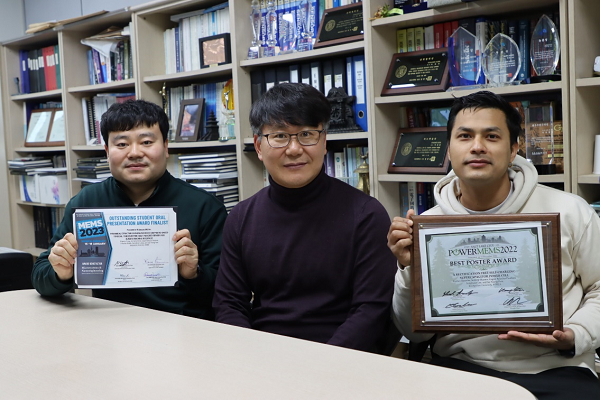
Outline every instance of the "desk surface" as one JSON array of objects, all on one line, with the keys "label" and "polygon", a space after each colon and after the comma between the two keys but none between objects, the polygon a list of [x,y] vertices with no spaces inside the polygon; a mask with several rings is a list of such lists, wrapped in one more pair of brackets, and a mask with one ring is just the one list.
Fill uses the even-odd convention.
[{"label": "desk surface", "polygon": [[394,358],[381,356],[140,308],[83,296],[70,294],[54,299],[43,298],[31,290],[0,293],[0,390],[2,398],[19,399],[43,398],[48,399],[104,399],[127,398],[153,399],[174,397],[212,399],[483,399],[535,399],[532,395],[519,386],[497,379]]}]

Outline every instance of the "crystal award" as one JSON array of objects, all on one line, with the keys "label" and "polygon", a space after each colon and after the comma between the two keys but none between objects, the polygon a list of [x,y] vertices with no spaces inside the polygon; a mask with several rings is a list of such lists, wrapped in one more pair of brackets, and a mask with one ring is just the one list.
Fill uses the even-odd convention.
[{"label": "crystal award", "polygon": [[560,55],[560,41],[558,31],[553,21],[547,15],[543,15],[540,19],[535,27],[531,37],[530,50],[530,57],[533,69],[538,76],[538,81],[543,80],[559,80],[560,78],[553,75],[558,64]]},{"label": "crystal award", "polygon": [[480,41],[477,37],[463,27],[459,27],[449,38],[448,42],[449,58],[450,63],[449,68],[452,86],[469,86],[486,83],[481,68]]},{"label": "crystal award", "polygon": [[254,59],[259,58],[259,50],[263,42],[260,40],[261,22],[261,14],[259,0],[252,0],[251,7],[252,9],[250,17],[251,21],[253,37],[248,52],[248,59]]},{"label": "crystal award", "polygon": [[279,42],[280,54],[285,54],[294,52],[296,50],[297,32],[297,27],[296,20],[293,13],[289,12],[285,13],[281,16],[281,22],[279,26]]},{"label": "crystal award", "polygon": [[275,10],[275,6],[273,1],[268,1],[267,4],[266,22],[267,34],[266,47],[264,50],[264,56],[267,57],[276,56],[277,36],[278,20],[277,15]]},{"label": "crystal award", "polygon": [[483,52],[482,63],[483,71],[488,80],[490,86],[504,86],[519,83],[514,81],[517,77],[521,67],[521,56],[518,46],[513,39],[506,35],[499,33],[490,40]]},{"label": "crystal award", "polygon": [[312,35],[309,22],[311,14],[315,10],[311,10],[311,1],[307,0],[301,0],[298,11],[300,12],[300,25],[298,43],[297,50],[301,52],[306,51],[312,50],[313,46]]}]

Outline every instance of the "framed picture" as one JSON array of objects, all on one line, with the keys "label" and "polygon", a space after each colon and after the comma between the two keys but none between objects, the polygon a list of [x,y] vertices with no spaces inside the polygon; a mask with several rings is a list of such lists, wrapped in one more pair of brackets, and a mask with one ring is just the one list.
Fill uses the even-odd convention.
[{"label": "framed picture", "polygon": [[412,313],[413,332],[488,333],[505,333],[511,330],[533,333],[549,333],[563,328],[562,298],[560,217],[558,213],[541,214],[461,215],[425,215],[413,216],[413,239],[411,277],[413,306]]},{"label": "framed picture", "polygon": [[53,115],[51,126],[47,141],[49,145],[56,146],[60,146],[65,145],[65,135],[66,137],[65,128],[65,124],[64,111],[61,109],[56,109]]},{"label": "framed picture", "polygon": [[418,93],[422,93],[441,92],[447,90],[449,83],[449,72],[448,53],[447,48],[436,49],[393,54],[391,61],[381,94],[382,96]]},{"label": "framed picture", "polygon": [[364,34],[363,17],[363,11],[362,2],[329,9],[326,9],[323,13],[316,40],[313,48],[323,47],[356,41],[363,39]]},{"label": "framed picture", "polygon": [[389,164],[388,173],[417,174],[444,174],[448,173],[450,166],[450,161],[448,155],[448,140],[446,127],[430,127],[426,128],[400,128]]},{"label": "framed picture", "polygon": [[181,101],[180,110],[176,134],[175,142],[194,142],[198,140],[199,131],[202,121],[201,117],[203,112],[204,102],[204,98],[196,98],[198,99],[185,100]]},{"label": "framed picture", "polygon": [[51,146],[47,141],[50,130],[55,109],[37,109],[31,111],[25,142],[25,146],[31,147],[44,146]]},{"label": "framed picture", "polygon": [[216,35],[199,39],[199,46],[200,62],[201,68],[208,68],[208,67],[231,63],[230,34],[228,33],[224,33],[222,34]]}]

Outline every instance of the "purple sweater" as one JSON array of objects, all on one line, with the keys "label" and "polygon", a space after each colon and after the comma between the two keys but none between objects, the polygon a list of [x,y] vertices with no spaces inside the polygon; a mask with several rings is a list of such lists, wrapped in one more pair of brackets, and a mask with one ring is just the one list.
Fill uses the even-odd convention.
[{"label": "purple sweater", "polygon": [[387,212],[377,200],[334,178],[329,177],[323,171],[306,187],[295,189],[284,188],[271,180],[271,185],[235,207],[227,218],[224,229],[222,250],[213,303],[217,321],[225,323],[298,338],[361,350],[373,350],[375,342],[380,338],[389,317],[396,262],[387,245],[387,234],[390,222]]}]

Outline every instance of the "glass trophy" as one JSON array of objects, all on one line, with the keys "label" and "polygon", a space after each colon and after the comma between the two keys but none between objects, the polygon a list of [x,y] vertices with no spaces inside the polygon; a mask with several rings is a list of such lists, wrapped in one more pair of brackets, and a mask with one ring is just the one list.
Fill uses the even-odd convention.
[{"label": "glass trophy", "polygon": [[219,126],[219,141],[225,142],[223,141],[233,140],[236,138],[235,133],[235,114],[234,110],[233,87],[233,82],[231,78],[226,83],[221,93],[221,99],[225,110],[222,111],[223,117]]},{"label": "glass trophy", "polygon": [[281,19],[281,23],[279,27],[279,46],[280,50],[279,54],[285,54],[294,52],[296,49],[297,32],[297,28],[296,21],[293,13],[284,13]]},{"label": "glass trophy", "polygon": [[513,39],[506,35],[499,33],[491,39],[484,50],[482,58],[482,63],[483,71],[489,82],[490,87],[506,86],[520,83],[517,81],[515,82],[521,67],[521,56],[518,46]]},{"label": "glass trophy", "polygon": [[300,25],[298,42],[297,49],[300,52],[308,51],[313,49],[312,33],[310,30],[310,22],[309,24],[311,13],[311,5],[311,1],[307,0],[301,0],[299,7],[300,15]]},{"label": "glass trophy", "polygon": [[449,58],[449,71],[452,82],[453,90],[472,88],[476,85],[481,85],[485,83],[485,78],[482,72],[481,63],[481,57],[479,49],[481,48],[479,39],[470,32],[462,27],[459,27],[449,38],[448,42]]},{"label": "glass trophy", "polygon": [[560,53],[560,41],[557,28],[554,23],[547,15],[543,15],[540,19],[535,27],[531,37],[530,50],[530,59],[534,70],[538,77],[532,77],[532,81],[541,82],[555,80],[560,80],[560,75],[554,75],[557,66],[559,61]]},{"label": "glass trophy", "polygon": [[276,56],[277,36],[278,20],[277,15],[275,10],[275,6],[273,1],[268,1],[267,4],[266,22],[267,34],[266,47],[263,54],[266,57]]},{"label": "glass trophy", "polygon": [[259,50],[263,42],[260,40],[261,24],[261,14],[259,0],[252,0],[251,7],[252,9],[250,17],[251,21],[253,37],[248,52],[248,59],[254,59],[259,58],[260,54]]}]

